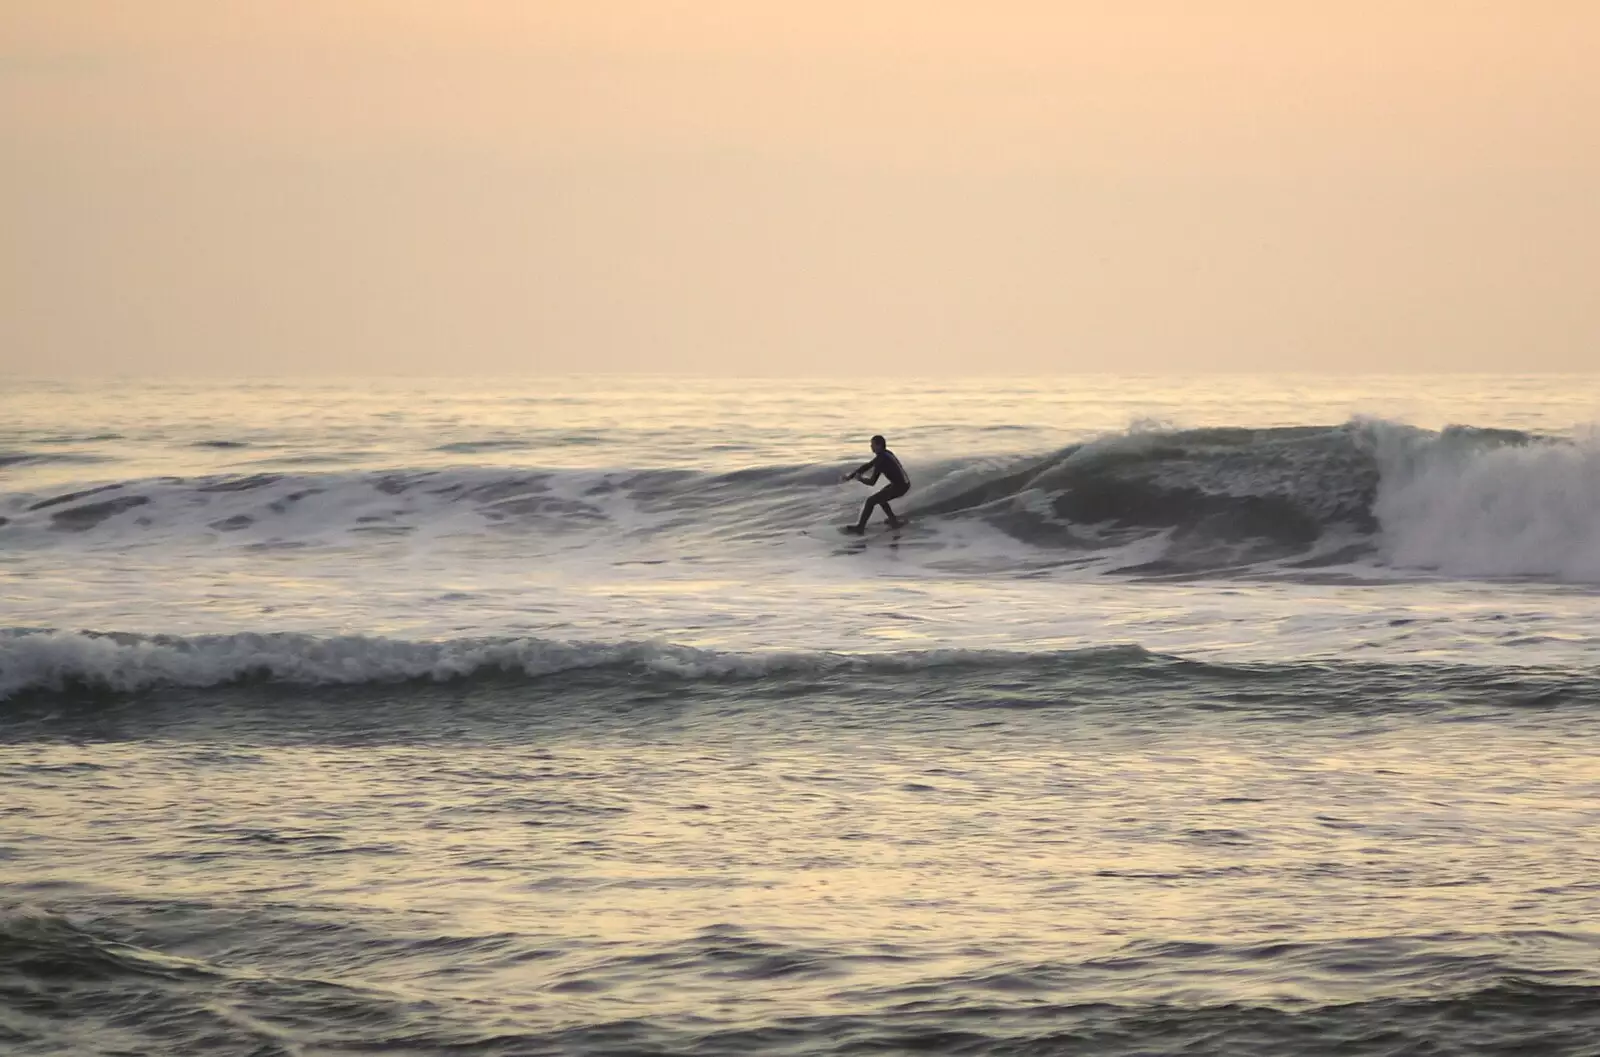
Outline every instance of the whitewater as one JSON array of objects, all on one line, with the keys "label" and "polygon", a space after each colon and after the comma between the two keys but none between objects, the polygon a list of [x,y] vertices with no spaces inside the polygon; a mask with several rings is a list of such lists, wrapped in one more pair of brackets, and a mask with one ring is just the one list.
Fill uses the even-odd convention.
[{"label": "whitewater", "polygon": [[[1600,376],[1127,376],[841,383],[584,377],[504,380],[18,381],[0,392],[0,1005],[0,1047],[11,1053],[1276,1053],[1586,1053],[1600,1030],[1599,811],[1600,663]],[[842,536],[868,491],[839,477],[865,460],[871,434],[884,433],[912,476],[905,530]]]},{"label": "whitewater", "polygon": [[[891,423],[857,421],[853,407],[879,403],[856,387],[581,379],[514,385],[151,385],[32,384],[7,394],[0,458],[3,689],[77,676],[129,687],[135,653],[73,638],[82,632],[200,636],[217,655],[217,678],[301,664],[252,643],[262,633],[289,632],[345,641],[340,678],[408,676],[403,643],[465,655],[485,636],[534,652],[570,641],[667,645],[714,650],[1059,649],[1127,642],[1190,655],[1267,659],[1373,653],[1556,663],[1592,647],[1600,566],[1600,443],[1584,424],[1595,390],[1560,379],[1228,379],[1178,384],[1097,378],[1048,383],[966,383],[903,392]],[[908,532],[855,544],[834,536],[866,493],[838,481],[879,428],[917,465]],[[208,665],[147,662],[148,679],[206,680]]]}]

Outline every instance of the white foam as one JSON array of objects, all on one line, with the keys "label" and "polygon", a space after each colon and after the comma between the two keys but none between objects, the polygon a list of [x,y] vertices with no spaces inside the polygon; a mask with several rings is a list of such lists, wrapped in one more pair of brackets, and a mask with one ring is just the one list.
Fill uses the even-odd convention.
[{"label": "white foam", "polygon": [[1538,576],[1578,583],[1600,583],[1600,438],[1591,433],[1572,441],[1552,440],[1510,445],[1460,432],[1432,433],[1376,424],[1372,434],[1382,476],[1374,511],[1382,526],[1382,551],[1394,566],[1429,569],[1464,577]]},{"label": "white foam", "polygon": [[[178,561],[234,551],[264,552],[320,577],[319,554],[353,567],[369,558],[388,568],[412,555],[490,556],[610,578],[625,560],[701,569],[719,561],[766,561],[769,575],[814,565],[817,556],[793,545],[792,529],[835,525],[854,514],[862,494],[830,488],[831,471],[771,468],[766,478],[722,477],[669,472],[468,468],[284,474],[270,479],[166,478],[127,481],[65,501],[33,493],[0,494],[0,534],[9,550],[62,550],[121,563],[131,549]],[[1132,470],[1171,489],[1197,489],[1210,495],[1285,497],[1329,524],[1365,511],[1373,474],[1360,445],[1377,460],[1380,478],[1373,512],[1382,526],[1382,555],[1391,568],[1429,570],[1461,577],[1533,576],[1582,583],[1600,582],[1600,438],[1515,444],[1522,434],[1427,430],[1380,421],[1357,421],[1344,428],[1266,437],[1260,445],[1178,438],[1190,454]],[[1113,546],[1071,556],[1008,536],[987,514],[1019,513],[1082,538],[1096,527],[1061,524],[1053,497],[1074,484],[1070,470],[1107,457],[1131,457],[1175,443],[1174,437],[1141,426],[1047,457],[992,456],[931,463],[916,471],[919,484],[904,506],[925,535],[893,555],[870,551],[862,565],[889,557],[922,573],[1023,572],[1072,558],[1067,575],[1088,575],[1150,560],[1163,535],[1146,525],[1133,558]],[[944,516],[939,509],[969,497],[981,516]],[[102,507],[132,498],[144,501],[121,509]]]},{"label": "white foam", "polygon": [[[953,649],[922,650],[887,654],[856,654],[810,651],[719,652],[660,642],[571,642],[533,638],[482,638],[429,642],[362,636],[319,637],[293,633],[160,637],[45,631],[0,635],[0,701],[25,691],[60,691],[77,685],[119,692],[134,692],[160,686],[211,687],[250,679],[304,686],[387,683],[417,680],[445,681],[493,672],[538,676],[589,668],[626,667],[685,678],[751,678],[784,673],[820,673],[851,669],[915,670],[964,664],[1002,665],[1055,654]],[[1145,656],[1136,646],[1084,651],[1091,655]]]},{"label": "white foam", "polygon": [[[168,478],[89,484],[76,489],[84,494],[72,499],[26,492],[0,496],[0,515],[5,517],[8,544],[113,551],[135,546],[184,545],[340,547],[390,538],[436,541],[452,537],[483,538],[487,530],[515,535],[537,533],[553,538],[573,532],[616,536],[654,524],[616,483],[628,475],[602,471],[512,472],[469,468],[443,471],[343,472],[280,474],[252,486],[249,478]],[[133,499],[143,501],[105,516],[96,514],[97,506]]]}]

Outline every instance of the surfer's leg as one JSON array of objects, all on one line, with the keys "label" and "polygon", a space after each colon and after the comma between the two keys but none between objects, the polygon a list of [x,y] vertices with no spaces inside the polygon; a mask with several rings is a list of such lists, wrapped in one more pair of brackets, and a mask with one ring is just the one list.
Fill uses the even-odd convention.
[{"label": "surfer's leg", "polygon": [[864,529],[870,517],[874,506],[881,506],[891,526],[899,525],[899,521],[893,513],[888,504],[890,500],[905,494],[908,489],[903,486],[889,485],[870,496],[864,504],[857,528]]},{"label": "surfer's leg", "polygon": [[889,504],[890,499],[897,499],[907,493],[908,487],[893,485],[882,490],[873,497],[881,505],[890,527],[898,527],[903,523],[894,513]]}]

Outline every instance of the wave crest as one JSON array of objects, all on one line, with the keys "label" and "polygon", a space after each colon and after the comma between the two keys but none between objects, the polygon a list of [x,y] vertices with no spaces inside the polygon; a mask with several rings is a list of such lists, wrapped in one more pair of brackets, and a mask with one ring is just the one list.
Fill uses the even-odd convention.
[{"label": "wave crest", "polygon": [[1531,437],[1513,432],[1458,428],[1439,434],[1393,428],[1378,435],[1375,454],[1382,471],[1382,484],[1373,507],[1382,528],[1382,554],[1390,564],[1470,577],[1542,577],[1580,583],[1600,583],[1600,436],[1592,432],[1571,441]]},{"label": "wave crest", "polygon": [[[904,507],[942,548],[962,545],[949,526],[965,522],[1011,548],[997,553],[1019,569],[1066,552],[1109,572],[1210,574],[1267,566],[1299,568],[1365,561],[1461,576],[1531,576],[1600,583],[1600,439],[1543,437],[1517,431],[1458,427],[1436,431],[1376,420],[1356,420],[1335,426],[1194,429],[1140,428],[1030,458],[965,458],[912,468],[918,483]],[[853,514],[859,497],[839,492],[834,468],[768,465],[720,475],[680,470],[569,471],[504,468],[281,473],[86,483],[57,495],[0,494],[0,540],[19,546],[117,549],[152,543],[273,549],[373,547],[398,538],[474,548],[499,539],[565,553],[576,547],[651,548],[656,559],[769,544],[786,533],[838,522]]]},{"label": "wave crest", "polygon": [[323,637],[297,633],[243,633],[186,637],[18,629],[0,633],[0,701],[27,693],[59,693],[82,690],[130,693],[161,687],[203,688],[245,682],[268,682],[299,686],[345,686],[423,681],[445,682],[481,676],[505,675],[536,678],[589,668],[690,679],[751,679],[777,675],[806,675],[855,670],[908,671],[961,666],[1003,666],[1038,658],[1119,663],[1151,656],[1137,646],[1122,646],[1036,655],[1004,651],[946,649],[880,654],[856,654],[808,651],[723,652],[661,642],[576,642],[527,637],[490,637],[437,641],[414,641],[359,635]]}]

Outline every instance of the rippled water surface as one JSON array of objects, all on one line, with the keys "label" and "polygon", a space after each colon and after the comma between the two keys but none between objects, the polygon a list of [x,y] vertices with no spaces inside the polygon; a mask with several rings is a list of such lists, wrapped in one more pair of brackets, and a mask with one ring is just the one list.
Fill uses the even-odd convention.
[{"label": "rippled water surface", "polygon": [[[0,1052],[23,1054],[540,1054],[599,1053],[1594,1054],[1600,1033],[1600,671],[1595,658],[1600,572],[1600,458],[1587,429],[1600,395],[1595,379],[1099,379],[914,386],[893,402],[871,387],[645,381],[456,384],[28,386],[0,395]],[[884,431],[912,474],[911,529],[850,542],[834,532],[863,496],[838,484],[870,429]]]}]

